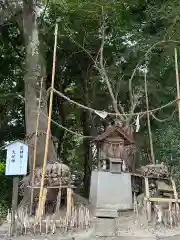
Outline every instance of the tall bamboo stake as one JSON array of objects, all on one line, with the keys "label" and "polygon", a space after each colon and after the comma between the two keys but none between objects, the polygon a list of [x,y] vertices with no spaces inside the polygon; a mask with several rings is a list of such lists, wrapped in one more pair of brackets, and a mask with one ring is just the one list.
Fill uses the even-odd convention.
[{"label": "tall bamboo stake", "polygon": [[38,133],[39,125],[39,121],[41,109],[41,105],[42,93],[43,81],[43,77],[41,80],[40,93],[38,107],[38,112],[36,124],[36,129],[34,143],[33,161],[33,167],[31,184],[32,186],[31,190],[31,194],[30,211],[30,216],[32,213],[33,199],[34,191],[33,184],[34,186],[34,181],[35,171],[36,163],[37,147]]},{"label": "tall bamboo stake", "polygon": [[49,141],[50,134],[51,122],[52,111],[53,95],[54,84],[55,74],[56,56],[57,44],[57,40],[58,26],[56,23],[55,30],[55,34],[54,32],[55,38],[54,46],[53,61],[52,73],[51,86],[50,99],[49,108],[48,119],[48,123],[46,135],[45,150],[43,164],[43,169],[42,173],[41,184],[39,198],[38,208],[37,212],[39,212],[40,211],[41,203],[43,192],[44,182],[46,170],[47,160],[48,155]]},{"label": "tall bamboo stake", "polygon": [[148,131],[149,135],[150,149],[152,163],[155,164],[155,159],[153,145],[152,135],[150,122],[149,109],[148,93],[147,88],[147,75],[146,70],[144,74],[145,88],[145,93],[146,103],[147,115]]},{"label": "tall bamboo stake", "polygon": [[175,47],[174,51],[175,57],[175,63],[176,77],[177,91],[177,95],[178,103],[177,101],[178,106],[179,120],[180,123],[180,99],[179,101],[180,97],[180,93],[179,78],[178,64],[177,55],[177,50]]}]

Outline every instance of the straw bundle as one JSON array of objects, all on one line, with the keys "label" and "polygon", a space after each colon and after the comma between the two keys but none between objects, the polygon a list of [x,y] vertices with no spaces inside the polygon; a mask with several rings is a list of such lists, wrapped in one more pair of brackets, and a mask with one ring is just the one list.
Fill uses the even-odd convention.
[{"label": "straw bundle", "polygon": [[168,167],[163,163],[160,164],[153,165],[150,165],[142,166],[139,170],[140,173],[145,176],[154,177],[168,177],[169,175]]},{"label": "straw bundle", "polygon": [[[61,163],[55,162],[57,163],[48,163],[46,167],[45,183],[50,186],[56,186],[62,184],[68,184],[70,181],[71,176],[69,167],[66,165]],[[37,168],[35,171],[35,185],[38,186],[40,185],[42,176],[42,168]]]}]

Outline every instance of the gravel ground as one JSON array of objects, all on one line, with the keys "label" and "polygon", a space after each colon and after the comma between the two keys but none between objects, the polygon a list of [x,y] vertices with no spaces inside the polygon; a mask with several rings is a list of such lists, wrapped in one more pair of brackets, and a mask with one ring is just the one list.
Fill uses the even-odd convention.
[{"label": "gravel ground", "polygon": [[117,219],[104,219],[102,218],[96,219],[95,230],[96,237],[100,239],[114,240],[119,239],[129,240],[131,239],[136,240],[147,239],[145,240],[158,239],[171,239],[175,240],[178,239],[180,240],[180,227],[175,228],[171,229],[170,228],[160,227],[161,226],[154,228],[142,223],[146,223],[145,219],[142,219],[138,221],[132,216],[132,213],[128,213],[128,212],[122,215]]},{"label": "gravel ground", "polygon": [[[130,214],[126,214],[116,219],[99,218],[95,219],[95,225],[94,229],[84,234],[75,235],[64,238],[58,236],[58,234],[45,236],[39,236],[33,237],[29,236],[23,237],[18,237],[17,240],[47,240],[68,240],[72,239],[81,240],[119,240],[152,240],[156,239],[163,240],[180,240],[180,228],[173,229],[161,228],[160,227],[155,229],[151,227],[146,226],[138,222]],[[0,227],[0,239],[3,239],[5,232],[7,232],[8,227],[7,223]]]}]

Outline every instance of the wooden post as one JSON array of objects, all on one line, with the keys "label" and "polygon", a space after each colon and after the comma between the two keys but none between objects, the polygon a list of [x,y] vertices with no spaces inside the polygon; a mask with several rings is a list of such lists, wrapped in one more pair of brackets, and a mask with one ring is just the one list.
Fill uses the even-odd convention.
[{"label": "wooden post", "polygon": [[176,212],[178,219],[179,217],[179,208],[178,197],[178,193],[177,193],[175,181],[171,178],[172,185],[174,194],[174,197],[176,201]]},{"label": "wooden post", "polygon": [[173,221],[172,216],[172,204],[173,203],[169,202],[169,220],[171,228],[172,228]]},{"label": "wooden post", "polygon": [[149,199],[150,197],[149,187],[149,183],[148,178],[145,178],[145,190],[146,202],[147,216],[148,222],[152,221],[151,220],[151,203]]},{"label": "wooden post", "polygon": [[72,188],[71,191],[71,206],[72,210],[71,208],[72,212],[74,212],[74,192]]},{"label": "wooden post", "polygon": [[178,111],[179,115],[178,114],[179,118],[179,122],[180,120],[180,99],[179,101],[180,97],[180,93],[179,78],[178,64],[177,55],[177,50],[175,47],[174,51],[175,55],[175,63],[176,77],[177,92],[177,96],[178,102],[177,103],[178,107]]},{"label": "wooden post", "polygon": [[13,188],[12,203],[12,208],[11,223],[11,232],[10,230],[11,237],[12,237],[15,231],[15,225],[16,227],[15,219],[15,215],[17,210],[18,202],[18,191],[19,179],[17,176],[13,178]]},{"label": "wooden post", "polygon": [[71,216],[72,204],[72,189],[68,187],[67,190],[67,215],[68,217]]},{"label": "wooden post", "polygon": [[56,209],[56,213],[59,213],[61,204],[61,196],[62,192],[61,183],[60,185],[57,197]]},{"label": "wooden post", "polygon": [[139,220],[139,217],[138,208],[136,195],[134,192],[134,211],[136,214],[137,219]]}]

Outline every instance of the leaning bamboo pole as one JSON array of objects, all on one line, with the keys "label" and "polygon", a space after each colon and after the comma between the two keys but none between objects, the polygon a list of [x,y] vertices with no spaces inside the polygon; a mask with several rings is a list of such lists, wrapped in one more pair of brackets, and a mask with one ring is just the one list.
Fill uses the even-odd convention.
[{"label": "leaning bamboo pole", "polygon": [[[54,46],[53,60],[52,73],[51,85],[50,94],[49,111],[48,116],[48,123],[46,135],[45,150],[43,162],[42,176],[41,180],[41,184],[39,198],[38,208],[37,213],[41,212],[40,211],[42,198],[44,186],[45,175],[46,171],[47,161],[48,154],[49,142],[50,132],[51,124],[52,110],[53,98],[53,94],[55,75],[56,58],[57,44],[57,38],[58,28],[58,24],[56,24],[55,29],[55,34],[54,32],[55,37]],[[37,220],[38,222],[38,219]]]},{"label": "leaning bamboo pole", "polygon": [[34,190],[33,185],[34,185],[35,171],[36,164],[37,148],[38,133],[39,127],[39,121],[41,110],[41,103],[42,97],[43,81],[43,77],[41,80],[40,92],[38,106],[37,113],[38,111],[37,116],[36,127],[34,143],[33,161],[33,168],[32,173],[31,186],[32,184],[31,193],[30,210],[30,215],[32,215],[32,211]]},{"label": "leaning bamboo pole", "polygon": [[150,120],[149,105],[148,97],[147,82],[147,74],[145,69],[144,77],[145,91],[146,106],[147,114],[148,131],[149,137],[150,147],[151,159],[153,164],[155,164],[155,158],[153,146],[152,134],[151,129]]},{"label": "leaning bamboo pole", "polygon": [[179,115],[178,113],[179,119],[180,122],[180,89],[179,78],[178,63],[177,50],[175,47],[174,52],[175,60],[175,64],[176,78],[177,92],[177,99],[178,111]]}]

